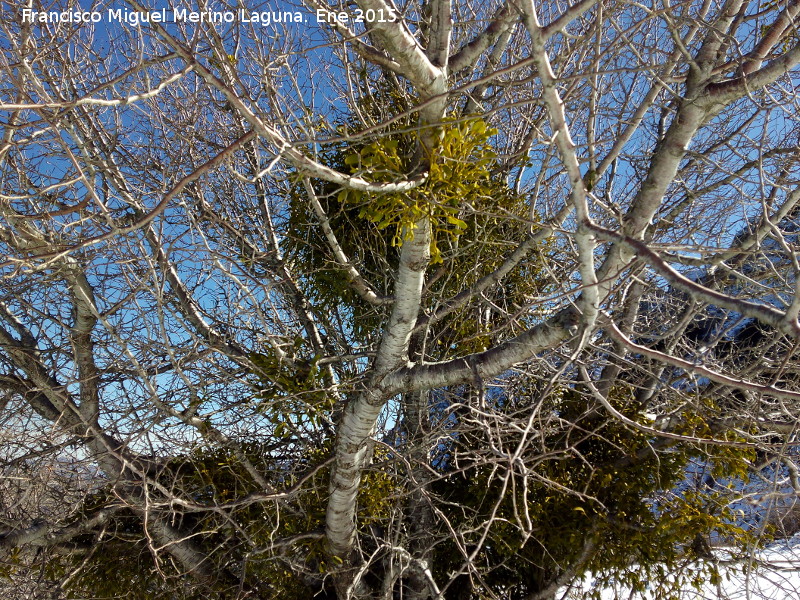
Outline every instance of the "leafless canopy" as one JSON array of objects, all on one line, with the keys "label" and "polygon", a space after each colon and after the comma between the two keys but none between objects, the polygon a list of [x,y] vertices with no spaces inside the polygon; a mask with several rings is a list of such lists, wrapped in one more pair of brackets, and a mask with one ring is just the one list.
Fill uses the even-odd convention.
[{"label": "leafless canopy", "polygon": [[[799,3],[795,0],[657,2],[492,0],[241,2],[56,1],[1,4],[0,153],[0,576],[11,577],[20,596],[69,593],[138,598],[550,598],[584,572],[630,574],[650,562],[665,568],[714,558],[714,545],[750,547],[793,531],[789,500],[800,488],[794,449],[800,400],[796,347],[800,341]],[[143,566],[126,570],[124,556],[136,556]]]}]

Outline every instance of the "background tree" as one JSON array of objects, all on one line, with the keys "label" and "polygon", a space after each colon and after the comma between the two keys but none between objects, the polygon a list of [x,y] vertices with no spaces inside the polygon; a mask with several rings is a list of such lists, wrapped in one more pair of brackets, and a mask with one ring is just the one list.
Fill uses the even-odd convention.
[{"label": "background tree", "polygon": [[[271,26],[214,17],[239,5],[170,6],[208,12],[202,22],[92,23],[26,21],[23,6],[3,4],[0,177],[0,382],[3,392],[3,575],[42,592],[148,597],[548,598],[586,572],[641,588],[650,577],[677,582],[719,577],[715,545],[729,545],[731,560],[745,558],[776,534],[773,499],[799,491],[793,447],[799,391],[793,354],[800,336],[797,243],[798,163],[796,2],[705,2],[650,6],[610,2],[389,3],[366,0],[340,7],[309,0],[304,5],[254,3],[246,9],[270,12]],[[131,2],[83,8],[141,14],[154,7]],[[749,493],[761,512],[741,514]],[[328,18],[327,9],[345,10],[349,20]],[[137,556],[129,570],[115,558]],[[29,10],[53,10],[31,0]]]}]

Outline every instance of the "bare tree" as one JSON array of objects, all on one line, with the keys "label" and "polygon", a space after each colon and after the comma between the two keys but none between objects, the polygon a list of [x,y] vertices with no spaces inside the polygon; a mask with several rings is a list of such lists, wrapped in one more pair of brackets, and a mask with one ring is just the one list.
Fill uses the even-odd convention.
[{"label": "bare tree", "polygon": [[[135,597],[533,598],[549,598],[587,571],[634,582],[700,561],[714,577],[720,544],[741,559],[775,532],[735,508],[800,492],[794,448],[799,392],[794,351],[800,340],[798,262],[798,3],[698,2],[645,4],[612,2],[358,2],[342,4],[178,3],[164,10],[134,1],[45,4],[3,7],[0,170],[0,382],[3,393],[3,574],[32,577],[33,587]],[[114,559],[133,555],[145,566],[127,569]]]}]

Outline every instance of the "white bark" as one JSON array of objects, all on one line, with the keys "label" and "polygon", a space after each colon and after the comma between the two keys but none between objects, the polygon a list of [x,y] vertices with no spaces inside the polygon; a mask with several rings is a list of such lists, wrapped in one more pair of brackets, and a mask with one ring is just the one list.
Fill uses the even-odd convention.
[{"label": "white bark", "polygon": [[338,429],[336,456],[331,479],[331,486],[326,515],[326,532],[332,554],[347,559],[354,548],[356,499],[362,471],[370,457],[370,441],[376,421],[389,396],[384,390],[383,380],[388,373],[407,360],[408,346],[420,309],[420,299],[424,281],[424,275],[430,259],[430,224],[426,221],[420,221],[416,226],[413,238],[403,244],[393,300],[391,317],[383,336],[367,388],[359,394],[357,398],[347,406]]},{"label": "white bark", "polygon": [[[356,500],[362,471],[370,457],[369,443],[377,418],[389,397],[384,391],[382,381],[387,374],[407,361],[409,343],[420,312],[425,272],[430,261],[431,225],[427,218],[414,223],[413,230],[400,232],[404,238],[392,301],[392,313],[383,333],[366,389],[346,408],[338,429],[335,462],[332,470],[331,489],[326,512],[326,533],[331,553],[348,561],[354,548]],[[374,35],[394,60],[403,66],[405,75],[416,87],[423,99],[436,98],[421,111],[420,125],[426,129],[421,141],[424,151],[430,151],[437,142],[436,134],[429,129],[442,119],[445,105],[447,50],[441,40],[436,56],[442,67],[434,66],[402,22],[374,24]],[[364,0],[358,4],[364,10],[381,10],[387,13],[391,7],[380,0]],[[447,33],[432,30],[431,36],[450,37]]]},{"label": "white bark", "polygon": [[576,153],[576,146],[572,139],[566,119],[564,105],[556,86],[556,77],[545,49],[545,41],[533,1],[525,0],[523,7],[524,20],[532,40],[532,57],[537,68],[543,89],[543,93],[555,142],[571,184],[570,200],[574,208],[577,220],[577,230],[574,238],[578,249],[579,267],[583,289],[579,305],[582,315],[585,334],[581,343],[585,343],[592,331],[598,314],[600,299],[594,264],[595,260],[594,254],[595,246],[593,235],[587,228],[592,222],[589,211],[587,194]]}]

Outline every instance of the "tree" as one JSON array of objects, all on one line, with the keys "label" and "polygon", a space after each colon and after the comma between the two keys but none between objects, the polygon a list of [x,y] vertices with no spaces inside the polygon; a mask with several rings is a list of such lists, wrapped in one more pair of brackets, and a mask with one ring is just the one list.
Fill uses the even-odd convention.
[{"label": "tree", "polygon": [[[586,572],[640,586],[649,576],[718,577],[713,546],[725,543],[736,561],[780,533],[773,524],[737,514],[748,476],[778,490],[798,491],[793,445],[798,398],[794,350],[800,337],[797,243],[798,162],[796,2],[711,2],[650,6],[612,2],[427,2],[283,3],[279,13],[267,4],[172,4],[165,22],[155,7],[131,0],[117,5],[57,3],[57,10],[36,2],[3,7],[2,141],[0,342],[4,451],[3,575],[42,589],[131,597],[548,598]],[[134,555],[142,566],[127,567],[117,558]]]}]

